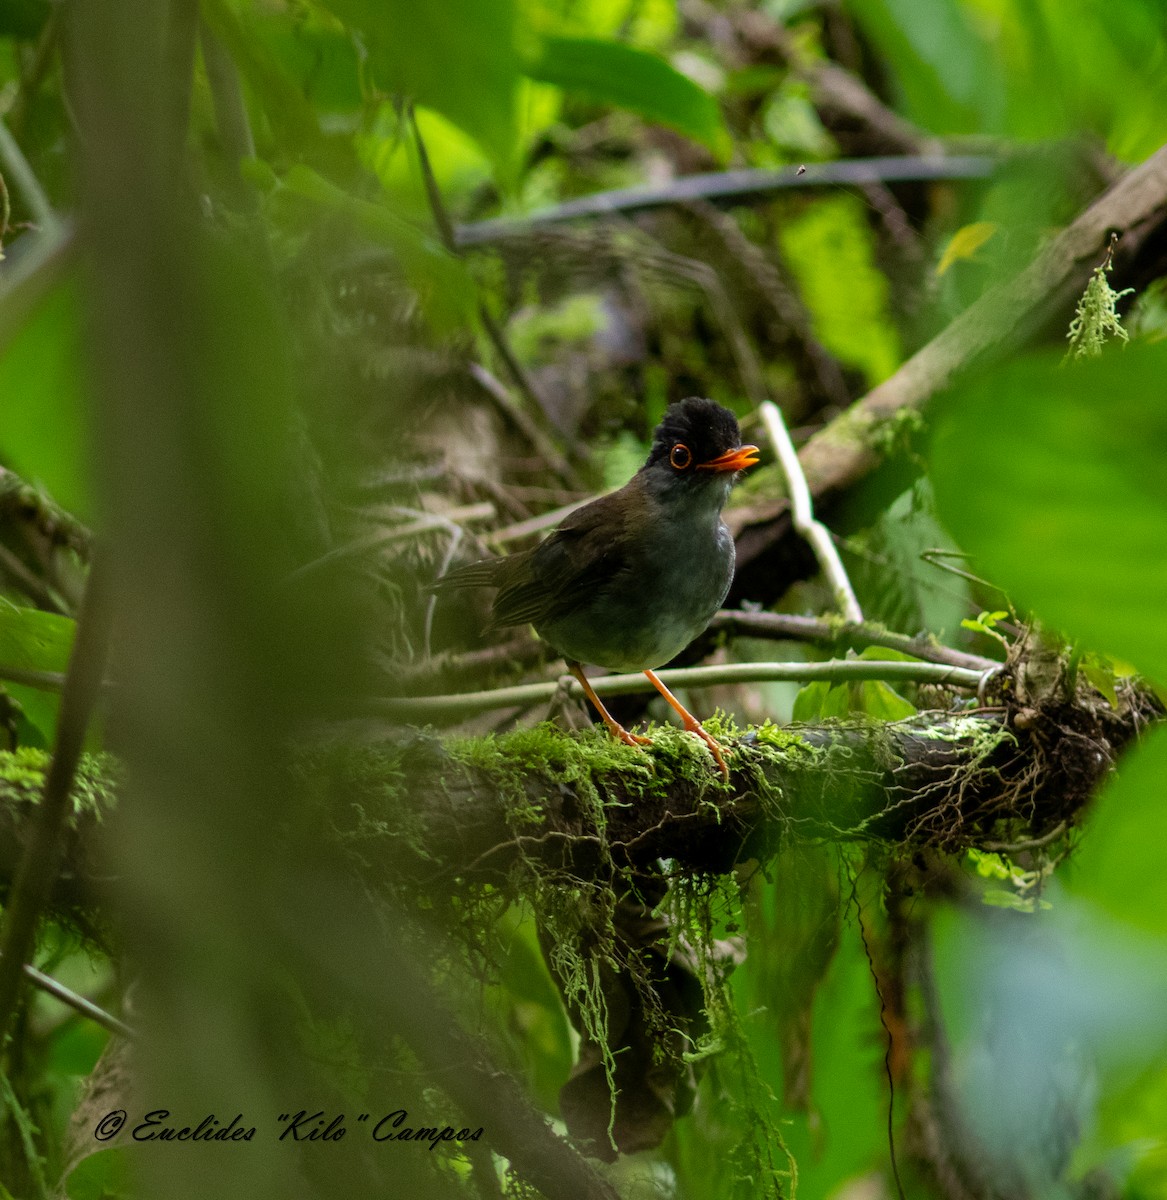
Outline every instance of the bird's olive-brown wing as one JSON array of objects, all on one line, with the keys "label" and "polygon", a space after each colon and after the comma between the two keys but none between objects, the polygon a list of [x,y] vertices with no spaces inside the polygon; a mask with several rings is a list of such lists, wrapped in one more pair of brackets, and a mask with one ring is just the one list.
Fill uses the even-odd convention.
[{"label": "bird's olive-brown wing", "polygon": [[638,531],[629,527],[627,493],[631,485],[585,506],[566,518],[559,528],[533,550],[517,557],[500,588],[492,609],[492,626],[499,626],[556,621],[570,614],[628,569]]}]

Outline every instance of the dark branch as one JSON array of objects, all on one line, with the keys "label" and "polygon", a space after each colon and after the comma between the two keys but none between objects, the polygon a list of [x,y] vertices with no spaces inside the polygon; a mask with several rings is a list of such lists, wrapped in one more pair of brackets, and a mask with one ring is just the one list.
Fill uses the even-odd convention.
[{"label": "dark branch", "polygon": [[988,156],[934,156],[875,157],[772,169],[742,169],[687,176],[662,185],[647,185],[597,193],[540,210],[524,218],[499,218],[456,227],[457,245],[462,249],[529,235],[534,229],[571,220],[609,216],[701,201],[761,198],[792,188],[818,188],[834,186],[859,186],[880,183],[981,179],[991,176],[999,162]]}]

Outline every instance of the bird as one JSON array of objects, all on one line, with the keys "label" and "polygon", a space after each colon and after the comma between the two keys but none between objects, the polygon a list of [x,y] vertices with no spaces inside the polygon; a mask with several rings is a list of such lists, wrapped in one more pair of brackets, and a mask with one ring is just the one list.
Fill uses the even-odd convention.
[{"label": "bird", "polygon": [[496,587],[487,631],[527,623],[558,652],[613,736],[629,746],[651,745],[651,739],[631,733],[610,715],[583,672],[584,662],[618,672],[643,672],[692,732],[706,744],[725,780],[730,775],[721,747],[660,680],[653,669],[671,660],[704,631],[730,590],[735,566],[734,540],[720,515],[739,472],[758,463],[758,447],[742,443],[738,421],[732,412],[709,398],[691,397],[670,405],[654,432],[651,450],[644,464],[626,485],[575,510],[535,548],[457,567],[435,583],[436,589]]}]

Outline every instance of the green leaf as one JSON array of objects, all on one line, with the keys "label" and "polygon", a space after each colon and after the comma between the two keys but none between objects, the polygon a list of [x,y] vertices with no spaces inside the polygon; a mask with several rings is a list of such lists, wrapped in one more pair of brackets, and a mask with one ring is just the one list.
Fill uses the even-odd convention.
[{"label": "green leaf", "polygon": [[976,570],[1007,590],[1014,602],[1032,609],[1041,619],[1096,650],[1127,660],[1146,673],[1167,681],[1167,622],[1162,618],[1167,590],[1167,476],[1163,471],[1163,448],[1167,443],[1167,407],[1162,402],[1163,379],[1167,379],[1167,345],[1131,346],[1125,351],[1059,368],[1055,355],[1036,355],[1003,365],[958,388],[943,403],[933,450],[933,475],[940,513],[960,542],[976,556]]},{"label": "green leaf", "polygon": [[848,0],[847,4],[884,59],[912,120],[937,133],[987,132],[998,127],[1004,108],[1003,75],[984,40],[974,33],[967,10],[956,0],[932,0],[924,5],[915,0]]},{"label": "green leaf", "polygon": [[302,95],[320,110],[335,112],[350,112],[362,106],[358,55],[352,40],[339,25],[327,17],[322,20],[305,19],[292,11],[282,9],[278,11],[258,11],[248,23],[274,61],[280,64],[287,76],[296,81]]},{"label": "green leaf", "polygon": [[[66,617],[33,609],[16,607],[6,602],[0,602],[0,665],[27,670],[63,673],[67,668],[74,635],[74,622]],[[47,745],[52,745],[59,706],[57,693],[6,682],[3,686],[22,706],[26,718],[36,729]]]},{"label": "green leaf", "polygon": [[88,519],[92,517],[87,455],[89,443],[87,406],[83,403],[79,305],[75,281],[69,280],[51,289],[0,356],[0,459],[30,483],[44,487],[61,506]]},{"label": "green leaf", "polygon": [[657,55],[615,41],[577,37],[548,37],[543,40],[538,54],[525,63],[525,73],[532,78],[585,96],[594,101],[630,110],[650,120],[665,124],[719,151],[729,139],[714,97]]},{"label": "green leaf", "polygon": [[802,723],[812,723],[821,718],[831,689],[830,683],[824,680],[819,680],[802,687],[796,695],[792,710],[792,721]]},{"label": "green leaf", "polygon": [[853,711],[859,711],[877,720],[890,721],[905,719],[916,714],[916,708],[884,681],[864,681],[856,690],[859,695],[853,696],[852,703]]},{"label": "green leaf", "polygon": [[517,89],[519,68],[513,0],[444,0],[438,5],[415,4],[405,0],[328,0],[327,7],[363,38],[375,79],[382,88],[408,97],[439,112],[476,139],[492,157],[506,179],[511,176],[517,137]]},{"label": "green leaf", "polygon": [[973,259],[977,251],[989,241],[998,231],[999,227],[995,222],[979,221],[964,226],[951,237],[936,268],[936,275],[941,276],[957,261]]},{"label": "green leaf", "polygon": [[1096,801],[1086,832],[1068,865],[1071,891],[1094,902],[1115,919],[1148,932],[1167,938],[1167,871],[1163,867],[1163,847],[1167,840],[1167,810],[1162,799],[1167,788],[1167,729],[1158,729],[1146,737],[1140,745],[1123,757],[1118,773]]},{"label": "green leaf", "polygon": [[210,30],[223,44],[260,103],[271,126],[285,142],[302,153],[305,147],[319,144],[322,135],[315,111],[297,83],[271,48],[258,34],[253,20],[242,21],[225,0],[203,0],[200,11]]}]

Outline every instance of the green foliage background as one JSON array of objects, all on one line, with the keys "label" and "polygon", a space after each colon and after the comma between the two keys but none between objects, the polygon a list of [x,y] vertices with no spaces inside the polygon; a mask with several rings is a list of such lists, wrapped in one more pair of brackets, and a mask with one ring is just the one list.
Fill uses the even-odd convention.
[{"label": "green foliage background", "polygon": [[[384,934],[393,913],[348,892],[283,764],[282,746],[307,721],[338,716],[379,649],[365,608],[325,584],[290,603],[275,583],[329,545],[327,482],[346,503],[387,442],[408,446],[423,407],[407,378],[421,352],[496,361],[489,322],[501,321],[529,369],[591,348],[604,311],[583,267],[539,288],[516,267],[451,251],[435,221],[409,120],[412,105],[445,207],[456,221],[526,216],[546,205],[644,181],[665,161],[670,171],[784,165],[841,156],[798,74],[772,61],[744,63],[704,33],[744,8],[787,30],[809,63],[824,62],[841,19],[896,112],[948,146],[1008,146],[1014,162],[990,184],[930,208],[910,288],[886,274],[868,200],[855,189],[804,195],[733,219],[788,266],[813,334],[859,391],[874,385],[1081,207],[1080,143],[1135,164],[1167,141],[1167,6],[1160,0],[847,0],[841,11],[787,0],[715,4],[705,25],[670,0],[204,1],[142,17],[131,3],[25,3],[0,9],[0,111],[56,214],[79,214],[81,227],[45,220],[0,155],[13,210],[0,265],[0,459],[40,494],[94,527],[119,564],[119,721],[109,737],[137,777],[109,849],[118,933],[102,950],[55,926],[43,930],[37,965],[114,1005],[123,949],[140,980],[144,1087],[177,1111],[271,1113],[306,1105],[402,1104],[441,1116],[449,1101],[384,1035],[395,979],[390,953],[425,959],[425,944]],[[1167,839],[1167,739],[1151,734],[1100,799],[1040,913],[1005,913],[928,903],[924,915],[958,1099],[1002,1195],[1096,1194],[1167,1197],[1167,899],[1159,850]],[[1153,328],[1124,351],[1062,367],[1060,352],[1020,356],[963,381],[943,399],[926,466],[946,528],[1020,612],[1034,612],[1112,679],[1130,667],[1167,686],[1167,490],[1162,469],[1167,356]],[[868,948],[887,932],[877,878],[887,863],[816,849],[787,856],[744,888],[749,957],[732,979],[736,1026],[758,1072],[743,1086],[730,1054],[715,1058],[694,1113],[679,1120],[660,1155],[612,1176],[632,1196],[639,1169],[681,1200],[769,1194],[732,1153],[764,1115],[790,1148],[803,1200],[891,1192],[883,1032]],[[389,1193],[385,1162],[301,1160],[270,1145],[76,1154],[67,1123],[106,1035],[37,994],[6,1060],[2,1197],[119,1196],[463,1195],[504,1164],[450,1157],[435,1173],[396,1153]],[[660,286],[647,363],[596,383],[602,415],[570,431],[595,443],[592,484],[622,480],[667,399],[699,389],[747,412],[741,377],[705,298]],[[448,980],[450,1007],[479,1018],[551,1114],[576,1046],[527,912],[509,908],[490,930],[497,971],[472,997]],[[66,669],[74,605],[48,612],[12,587],[0,603],[0,666],[51,673]],[[897,718],[913,706],[882,684],[854,692],[817,685],[798,698],[794,715]],[[367,255],[390,279],[371,335],[337,296],[338,269]],[[51,747],[58,703],[51,693],[11,684],[22,745]],[[233,65],[253,144],[231,143],[215,78],[216,51]],[[185,77],[163,67],[167,27],[193,15],[206,27]],[[934,270],[952,233],[982,219],[998,232],[942,275]],[[762,364],[764,382],[797,409],[796,369],[777,352]],[[919,1060],[897,1080],[896,1125],[931,1067]],[[944,1194],[934,1179],[905,1171],[910,1196]],[[382,620],[410,584],[382,580]],[[804,1089],[791,1086],[795,1051],[811,1060]],[[190,112],[171,157],[173,108]]]}]

